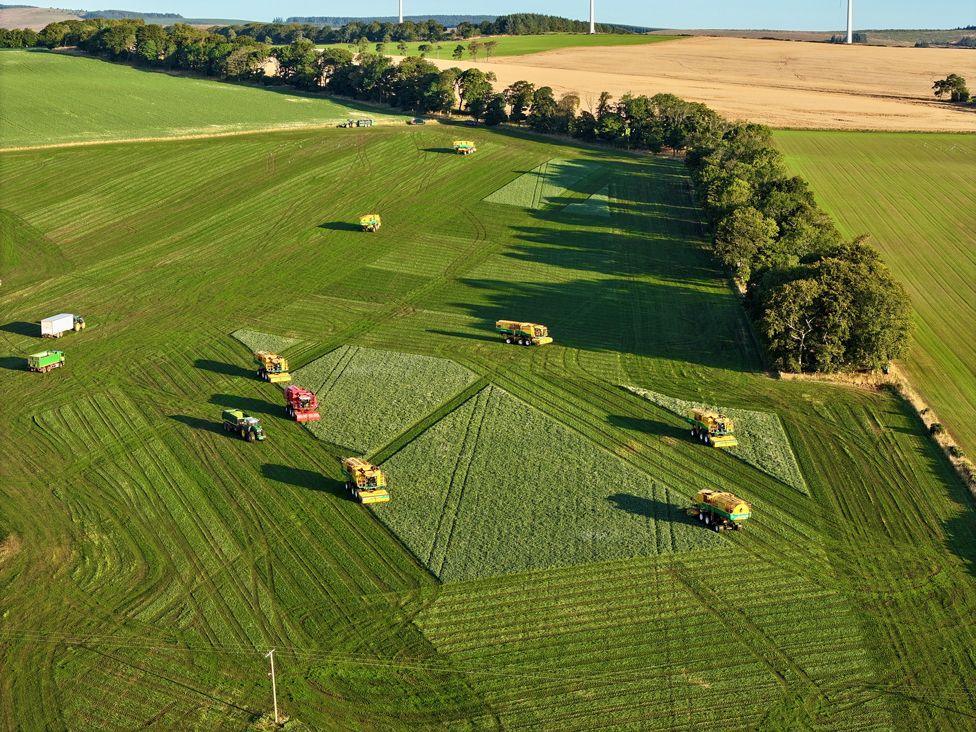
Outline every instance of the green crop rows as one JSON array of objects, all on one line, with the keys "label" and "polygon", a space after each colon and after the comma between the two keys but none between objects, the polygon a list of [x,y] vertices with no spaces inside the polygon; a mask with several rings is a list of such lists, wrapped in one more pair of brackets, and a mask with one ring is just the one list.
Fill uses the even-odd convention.
[{"label": "green crop rows", "polygon": [[776,138],[790,165],[810,182],[820,204],[834,217],[843,233],[852,236],[868,233],[898,279],[908,287],[915,313],[914,343],[905,361],[911,378],[959,442],[970,452],[976,452],[976,257],[976,179],[971,170],[976,155],[976,135],[897,134],[778,131]]},{"label": "green crop rows", "polygon": [[534,209],[540,209],[551,203],[572,187],[579,184],[588,178],[599,175],[604,167],[598,161],[578,160],[552,159],[521,175],[489,195],[484,200],[488,202]]},{"label": "green crop rows", "polygon": [[808,493],[808,489],[781,421],[776,415],[757,411],[722,407],[679,399],[652,391],[627,385],[628,390],[683,418],[689,417],[692,410],[697,407],[716,409],[734,420],[737,445],[724,450],[804,493]]},{"label": "green crop rows", "polygon": [[379,516],[443,582],[582,563],[716,546],[715,535],[704,531],[683,513],[684,501],[665,486],[497,387],[487,387],[383,464],[400,485],[394,502],[377,510]]},{"label": "green crop rows", "polygon": [[[270,706],[265,652],[275,647],[279,705],[291,719],[316,729],[550,728],[968,729],[975,716],[976,528],[972,500],[910,410],[890,393],[770,379],[764,372],[740,302],[709,254],[681,161],[547,143],[504,130],[472,129],[480,153],[467,159],[443,152],[457,133],[435,126],[329,130],[0,153],[4,185],[0,221],[0,436],[0,729],[244,729]],[[299,339],[286,351],[294,372],[346,347],[383,352],[361,366],[425,356],[440,366],[418,372],[436,395],[372,442],[391,471],[392,502],[373,511],[348,500],[336,462],[341,449],[284,417],[279,388],[256,379],[249,350],[227,334],[241,328]],[[742,460],[692,442],[676,416],[617,385],[778,416],[809,490],[803,493]],[[577,201],[609,184],[610,218],[576,216],[556,205],[539,210],[483,202],[493,191],[551,159],[588,161],[609,172],[570,188]],[[755,506],[746,530],[719,537],[664,511],[648,519],[645,500],[680,506],[703,487],[728,486]],[[48,345],[35,336],[38,319],[63,310],[82,313],[89,328],[61,339],[67,367],[45,375],[24,372],[22,357]],[[507,347],[492,330],[498,317],[546,322],[556,343],[540,348]],[[270,439],[250,445],[223,432],[219,412],[231,406],[261,417]],[[4,76],[4,105],[27,109],[32,99],[79,109],[58,83],[26,92]],[[221,122],[222,111],[183,105],[164,113],[173,128]],[[323,396],[321,423],[369,408],[350,397]],[[445,577],[469,577],[444,584],[417,559],[434,539]],[[358,214],[381,211],[385,227],[373,236],[355,230]],[[553,537],[586,563],[557,567],[561,545],[544,545],[531,534]],[[465,440],[477,414],[498,433],[490,442]],[[445,362],[467,370],[450,390],[436,387]],[[454,473],[493,479],[455,494]],[[592,483],[590,460],[624,489]],[[693,551],[656,550],[673,531]],[[392,394],[382,379],[362,378],[358,388]],[[421,528],[442,519],[457,522],[453,535]],[[105,91],[88,99],[96,109],[118,105]],[[609,562],[598,542],[611,537],[620,549]],[[407,515],[399,539],[382,521]],[[123,80],[142,72],[100,64]],[[537,453],[505,452],[509,443]]]},{"label": "green crop rows", "polygon": [[320,439],[364,453],[373,452],[460,392],[476,378],[472,372],[446,359],[348,346],[343,346],[292,373],[294,382],[316,392],[326,412],[322,421],[307,424],[308,429]]}]

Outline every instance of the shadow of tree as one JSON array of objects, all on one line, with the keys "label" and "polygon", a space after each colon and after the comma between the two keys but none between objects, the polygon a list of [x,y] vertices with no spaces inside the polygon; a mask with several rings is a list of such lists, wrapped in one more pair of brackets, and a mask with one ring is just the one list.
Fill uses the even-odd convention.
[{"label": "shadow of tree", "polygon": [[263,464],[261,468],[262,475],[267,479],[308,490],[321,491],[329,493],[338,497],[344,497],[348,496],[343,483],[321,473],[281,464]]}]

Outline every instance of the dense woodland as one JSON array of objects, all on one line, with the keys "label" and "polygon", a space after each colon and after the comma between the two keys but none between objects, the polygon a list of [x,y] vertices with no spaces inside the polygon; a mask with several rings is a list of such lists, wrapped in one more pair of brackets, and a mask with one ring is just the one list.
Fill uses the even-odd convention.
[{"label": "dense woodland", "polygon": [[[285,46],[272,47],[246,35],[215,33],[183,25],[164,27],[133,21],[68,21],[47,26],[37,39],[44,46],[72,45],[101,57],[159,68],[180,69],[231,80],[261,82],[386,104],[419,113],[466,114],[489,125],[515,123],[536,131],[637,150],[684,152],[697,197],[714,238],[714,253],[746,287],[746,303],[775,367],[795,372],[883,368],[905,350],[911,312],[904,288],[894,280],[877,252],[862,239],[847,242],[816,203],[804,179],[788,176],[767,126],[729,122],[703,104],[686,102],[670,94],[614,98],[603,92],[594,109],[582,109],[579,96],[570,93],[557,98],[551,88],[519,80],[500,92],[493,90],[494,75],[476,69],[440,68],[421,57],[408,57],[398,63],[361,43],[358,55],[340,46],[318,51],[310,39],[300,38]],[[268,60],[276,62],[277,74],[265,77]]]}]

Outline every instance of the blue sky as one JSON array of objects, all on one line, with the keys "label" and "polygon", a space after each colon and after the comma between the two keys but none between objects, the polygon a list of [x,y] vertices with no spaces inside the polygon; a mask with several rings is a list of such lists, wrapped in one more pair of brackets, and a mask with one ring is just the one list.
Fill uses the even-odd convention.
[{"label": "blue sky", "polygon": [[[846,22],[846,0],[682,0],[678,2],[662,2],[658,0],[597,0],[598,20],[656,27],[694,28],[741,28],[830,30],[841,28]],[[101,5],[84,5],[85,9],[118,8],[143,11],[176,12],[188,17],[215,17],[269,20],[274,16],[345,15],[393,15],[396,10],[396,0],[358,0],[354,3],[335,0],[144,0],[112,0]],[[976,24],[976,0],[855,0],[855,25],[859,28],[941,28]],[[582,19],[588,12],[588,0],[405,0],[405,14],[502,14],[512,12],[538,12]],[[79,3],[66,3],[75,8]]]}]

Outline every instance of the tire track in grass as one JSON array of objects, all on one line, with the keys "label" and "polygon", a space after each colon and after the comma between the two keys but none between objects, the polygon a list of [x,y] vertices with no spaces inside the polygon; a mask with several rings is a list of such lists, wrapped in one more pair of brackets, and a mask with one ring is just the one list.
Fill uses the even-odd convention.
[{"label": "tire track in grass", "polygon": [[[435,539],[426,563],[439,578],[442,574],[446,563],[458,516],[461,510],[470,467],[479,442],[481,429],[486,417],[491,388],[487,387],[476,395],[472,413],[465,430],[465,435],[451,475],[450,483],[446,491],[442,508],[435,533]],[[438,551],[441,545],[443,550]]]}]

